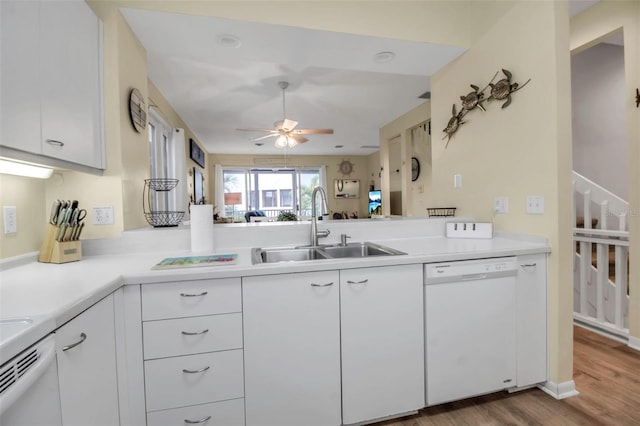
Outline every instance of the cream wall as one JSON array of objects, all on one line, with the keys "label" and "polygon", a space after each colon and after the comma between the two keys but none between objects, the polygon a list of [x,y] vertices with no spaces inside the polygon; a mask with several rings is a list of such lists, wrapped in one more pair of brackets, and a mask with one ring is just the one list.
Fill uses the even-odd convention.
[{"label": "cream wall", "polygon": [[[572,379],[572,328],[571,169],[570,74],[568,44],[568,10],[565,2],[518,2],[473,42],[471,49],[432,77],[433,183],[437,205],[458,207],[458,215],[494,222],[496,230],[542,235],[548,238],[552,248],[548,266],[549,312],[549,369],[551,382],[561,383]],[[487,111],[476,110],[469,113],[446,149],[442,132],[451,116],[451,105],[455,103],[460,109],[460,96],[470,92],[470,83],[483,87],[501,67],[512,71],[515,82],[522,83],[531,77],[530,84],[514,94],[512,104],[506,109],[500,109],[502,101],[486,104]],[[540,195],[544,197],[545,215],[526,215],[525,210],[525,195]],[[492,208],[494,196],[509,196],[509,214],[493,216]],[[453,189],[453,174],[462,174],[462,189]],[[482,3],[478,2],[473,8],[478,21],[483,22]]]},{"label": "cream wall", "polygon": [[[285,157],[266,156],[230,155],[213,154],[208,156],[208,163],[212,169],[214,164],[220,164],[224,166],[236,166],[266,168],[271,168],[305,166],[326,166],[328,207],[331,212],[341,212],[346,211],[350,214],[355,211],[359,218],[367,217],[368,193],[371,172],[369,168],[370,161],[369,156],[301,156],[289,155]],[[360,197],[347,199],[334,197],[333,183],[335,179],[360,179]],[[342,175],[338,167],[343,160],[347,160],[353,163],[353,172],[349,175]],[[215,200],[214,190],[212,189],[210,195],[211,200]],[[210,188],[216,188],[213,183]]]},{"label": "cream wall", "polygon": [[[630,212],[628,220],[629,230],[629,264],[640,265],[640,216],[640,150],[640,110],[635,105],[635,91],[640,85],[640,2],[601,1],[584,13],[572,20],[570,46],[572,52],[579,52],[594,45],[609,34],[622,28],[624,39],[625,95],[629,172],[628,180]],[[629,309],[629,331],[631,336],[640,339],[640,274],[637,268],[631,267],[629,283],[630,304]]]}]

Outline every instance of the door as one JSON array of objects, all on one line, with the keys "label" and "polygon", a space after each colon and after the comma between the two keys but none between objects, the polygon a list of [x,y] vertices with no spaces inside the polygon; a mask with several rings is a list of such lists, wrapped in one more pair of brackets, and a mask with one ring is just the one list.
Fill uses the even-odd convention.
[{"label": "door", "polygon": [[426,357],[427,406],[433,405],[512,387],[516,385],[516,276],[510,276],[464,281],[461,277],[458,281],[425,285]]},{"label": "door", "polygon": [[350,424],[408,412],[422,408],[424,404],[424,337],[422,264],[384,267],[340,270],[343,423]]},{"label": "door", "polygon": [[66,426],[115,425],[119,424],[119,418],[114,321],[114,306],[113,295],[110,295],[63,326],[56,331],[56,348],[60,388],[60,394],[63,424]]},{"label": "door", "polygon": [[243,299],[246,426],[328,426],[341,424],[340,379],[339,277],[337,270],[312,273],[300,273],[243,278]]}]

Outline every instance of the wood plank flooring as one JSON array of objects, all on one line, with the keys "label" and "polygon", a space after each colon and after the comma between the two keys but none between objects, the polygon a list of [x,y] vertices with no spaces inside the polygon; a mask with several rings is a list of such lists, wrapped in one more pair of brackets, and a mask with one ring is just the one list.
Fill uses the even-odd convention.
[{"label": "wood plank flooring", "polygon": [[640,353],[623,344],[609,339],[579,327],[574,327],[574,380],[581,395],[558,401],[536,388],[510,394],[502,392],[422,409],[417,415],[379,423],[375,426],[445,426],[514,425],[590,425],[640,426]]}]

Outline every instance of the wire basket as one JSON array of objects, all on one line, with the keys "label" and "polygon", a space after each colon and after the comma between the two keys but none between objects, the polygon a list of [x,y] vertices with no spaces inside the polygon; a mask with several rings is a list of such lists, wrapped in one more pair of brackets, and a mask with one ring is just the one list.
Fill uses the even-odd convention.
[{"label": "wire basket", "polygon": [[184,216],[185,212],[183,211],[153,211],[149,212],[144,212],[147,222],[154,227],[170,227],[177,226],[180,222]]},{"label": "wire basket", "polygon": [[455,212],[456,208],[454,207],[446,207],[444,208],[427,208],[427,212],[429,217],[450,217],[455,216]]},{"label": "wire basket", "polygon": [[175,188],[179,181],[178,179],[162,178],[156,178],[154,179],[145,179],[145,183],[149,186],[149,188],[155,191],[169,191]]}]

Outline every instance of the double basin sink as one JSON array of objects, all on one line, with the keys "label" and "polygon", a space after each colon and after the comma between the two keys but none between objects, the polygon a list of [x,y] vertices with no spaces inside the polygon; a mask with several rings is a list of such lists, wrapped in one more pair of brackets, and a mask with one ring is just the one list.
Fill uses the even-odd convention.
[{"label": "double basin sink", "polygon": [[369,242],[354,243],[331,245],[294,247],[282,248],[255,248],[251,250],[252,264],[258,264],[291,261],[300,261],[347,258],[364,258],[374,256],[406,255],[406,253],[381,245]]}]

